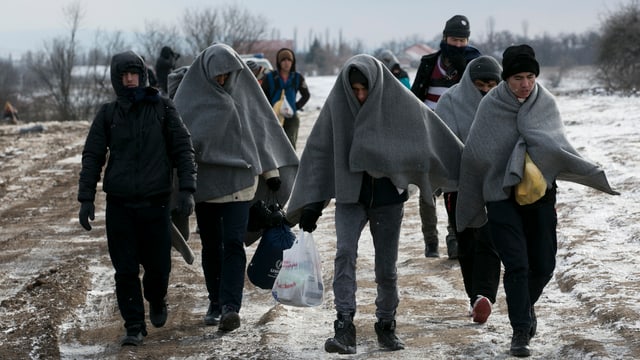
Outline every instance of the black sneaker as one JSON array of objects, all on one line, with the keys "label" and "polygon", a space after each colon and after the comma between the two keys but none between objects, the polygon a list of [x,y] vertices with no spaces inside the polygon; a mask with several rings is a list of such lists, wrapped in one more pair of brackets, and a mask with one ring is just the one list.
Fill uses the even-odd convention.
[{"label": "black sneaker", "polygon": [[514,330],[511,342],[510,350],[510,354],[517,357],[530,357],[529,340],[529,332],[525,330]]},{"label": "black sneaker", "polygon": [[537,320],[536,315],[534,309],[534,307],[532,306],[530,311],[531,319],[531,326],[529,332],[529,339],[533,338],[535,336],[537,329]]},{"label": "black sneaker", "polygon": [[379,345],[384,348],[393,351],[405,349],[405,345],[403,341],[397,337],[395,333],[396,325],[396,320],[390,320],[380,319],[374,326],[377,336]]},{"label": "black sneaker", "polygon": [[219,329],[220,331],[229,332],[234,330],[240,327],[240,318],[238,312],[233,307],[225,305],[223,308],[222,313],[220,318]]},{"label": "black sneaker", "polygon": [[218,325],[220,320],[221,315],[221,311],[220,307],[218,303],[210,302],[208,310],[204,318],[204,321],[206,325]]},{"label": "black sneaker", "polygon": [[149,315],[150,321],[154,327],[158,328],[164,326],[166,322],[168,313],[166,301],[162,300],[161,302],[157,303],[149,303]]},{"label": "black sneaker", "polygon": [[326,352],[342,354],[356,354],[356,330],[351,317],[339,315],[337,320],[334,321],[334,326],[335,336],[326,340],[324,346]]},{"label": "black sneaker", "polygon": [[142,345],[144,336],[148,335],[145,328],[138,326],[137,326],[127,329],[126,335],[121,339],[120,344],[122,346],[138,346]]},{"label": "black sneaker", "polygon": [[458,244],[457,239],[455,234],[450,234],[446,236],[446,240],[448,259],[453,260],[458,259]]},{"label": "black sneaker", "polygon": [[438,258],[439,256],[438,247],[438,243],[427,243],[425,246],[425,257]]}]

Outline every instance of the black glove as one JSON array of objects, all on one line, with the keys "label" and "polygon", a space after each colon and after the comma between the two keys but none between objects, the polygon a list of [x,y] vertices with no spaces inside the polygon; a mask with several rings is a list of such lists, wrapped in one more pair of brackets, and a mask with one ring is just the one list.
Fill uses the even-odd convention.
[{"label": "black glove", "polygon": [[176,207],[176,212],[178,216],[185,217],[189,217],[193,212],[195,205],[194,199],[192,193],[188,191],[180,191],[178,197]]},{"label": "black glove", "polygon": [[275,192],[279,190],[281,186],[281,181],[279,177],[273,177],[266,180],[266,184],[271,191]]},{"label": "black glove", "polygon": [[91,225],[89,223],[89,219],[94,221],[95,217],[95,207],[93,201],[83,201],[80,208],[79,215],[79,221],[82,227],[88,231],[92,229]]},{"label": "black glove", "polygon": [[306,208],[302,210],[301,216],[299,221],[299,225],[302,230],[309,233],[313,232],[317,227],[316,223],[321,214],[314,210]]}]

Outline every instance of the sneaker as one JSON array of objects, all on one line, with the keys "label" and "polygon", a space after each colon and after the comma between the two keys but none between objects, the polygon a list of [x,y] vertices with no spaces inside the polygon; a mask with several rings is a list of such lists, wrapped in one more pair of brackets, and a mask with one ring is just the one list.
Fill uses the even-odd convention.
[{"label": "sneaker", "polygon": [[137,326],[132,328],[127,329],[126,335],[121,339],[120,344],[122,346],[138,346],[142,345],[144,336],[148,335],[147,334],[146,329]]},{"label": "sneaker", "polygon": [[405,345],[403,341],[397,337],[395,333],[396,325],[396,320],[390,320],[380,319],[374,326],[375,331],[377,335],[378,341],[379,346],[392,351],[401,350],[405,348]]},{"label": "sneaker", "polygon": [[234,330],[240,327],[240,318],[238,312],[232,306],[225,305],[223,308],[219,324],[219,331],[229,332]]},{"label": "sneaker", "polygon": [[534,307],[532,306],[530,311],[531,319],[531,326],[529,332],[529,339],[533,338],[535,336],[537,329],[537,320],[536,315],[534,309]]},{"label": "sneaker", "polygon": [[221,314],[221,312],[220,307],[218,303],[210,302],[208,310],[204,318],[204,323],[211,326],[214,325],[218,325],[220,320]]},{"label": "sneaker", "polygon": [[530,357],[529,340],[529,332],[526,330],[514,330],[511,342],[510,351],[510,355],[518,357]]},{"label": "sneaker", "polygon": [[473,305],[471,313],[472,318],[474,322],[481,324],[485,323],[490,315],[492,310],[492,306],[490,300],[482,295],[478,295]]},{"label": "sneaker", "polygon": [[164,326],[166,322],[168,313],[167,309],[167,305],[165,300],[160,301],[162,302],[156,303],[149,303],[149,315],[150,321],[154,327],[158,328]]},{"label": "sneaker", "polygon": [[457,239],[455,234],[450,234],[446,236],[447,251],[448,257],[451,261],[452,260],[458,259],[458,244]]},{"label": "sneaker", "polygon": [[347,316],[338,315],[338,319],[334,321],[335,336],[326,340],[324,346],[327,353],[349,354],[356,354],[356,330],[351,317]]},{"label": "sneaker", "polygon": [[436,243],[427,243],[425,246],[425,257],[438,258],[439,256],[438,248],[438,244]]}]

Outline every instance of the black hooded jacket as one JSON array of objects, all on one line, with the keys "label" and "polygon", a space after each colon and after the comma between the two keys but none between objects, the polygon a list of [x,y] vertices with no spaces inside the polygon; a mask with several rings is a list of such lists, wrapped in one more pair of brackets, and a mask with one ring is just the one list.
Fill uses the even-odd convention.
[{"label": "black hooded jacket", "polygon": [[168,200],[172,187],[172,179],[173,167],[177,168],[180,190],[194,192],[196,185],[196,174],[195,155],[189,134],[171,100],[159,96],[158,90],[150,87],[125,88],[122,82],[122,72],[137,72],[140,76],[140,84],[146,84],[146,72],[142,59],[132,51],[114,55],[111,64],[111,82],[117,96],[116,102],[103,104],[94,119],[88,134],[82,156],[82,169],[80,173],[78,201],[94,201],[97,183],[100,179],[102,168],[108,159],[103,181],[103,189],[107,194],[109,199],[120,199],[125,202],[149,201],[155,199],[162,201]]}]

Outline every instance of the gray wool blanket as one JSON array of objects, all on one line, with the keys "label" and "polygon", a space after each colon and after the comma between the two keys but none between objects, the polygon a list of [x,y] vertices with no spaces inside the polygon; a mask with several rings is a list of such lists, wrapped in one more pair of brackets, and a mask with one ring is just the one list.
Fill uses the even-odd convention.
[{"label": "gray wool blanket", "polygon": [[448,89],[439,99],[436,105],[435,112],[449,127],[460,140],[464,143],[466,140],[479,104],[483,97],[481,93],[475,86],[469,73],[469,69],[473,68],[473,64],[485,58],[495,62],[498,67],[501,65],[492,57],[484,55],[472,60],[468,65],[459,82]]},{"label": "gray wool blanket", "polygon": [[[196,203],[219,198],[254,185],[255,177],[267,171],[279,169],[283,187],[278,192],[278,200],[284,205],[292,188],[298,163],[298,159],[263,92],[254,76],[236,52],[229,46],[215,43],[199,54],[187,71],[175,94],[174,102],[191,134],[198,167],[197,189],[194,195]],[[223,87],[218,84],[214,77],[224,74],[230,74]],[[258,193],[266,192],[264,185],[259,183]]]},{"label": "gray wool blanket", "polygon": [[[407,189],[409,184],[416,184],[424,193],[431,193],[437,188],[454,185],[457,178],[462,144],[441,119],[402,85],[380,61],[368,55],[356,55],[347,61],[339,74],[315,123],[304,149],[288,208],[288,219],[297,223],[297,214],[305,204],[333,199],[342,203],[357,203],[364,171],[375,177],[388,177],[398,189]],[[348,74],[351,67],[359,69],[369,81],[368,98],[361,106],[352,91]]]},{"label": "gray wool blanket", "polygon": [[520,182],[523,173],[525,152],[529,153],[531,158],[541,171],[550,188],[556,179],[574,182],[614,195],[619,194],[611,188],[603,170],[597,165],[583,158],[568,141],[556,102],[552,94],[538,83],[529,97],[523,104],[519,103],[508,87],[507,81],[503,81],[486,95],[480,103],[466,141],[461,163],[456,213],[458,232],[468,227],[477,227],[486,222],[485,203],[510,198],[512,187]]}]

